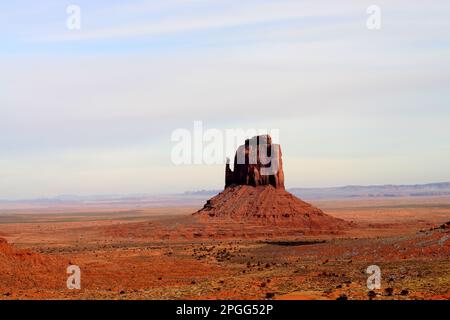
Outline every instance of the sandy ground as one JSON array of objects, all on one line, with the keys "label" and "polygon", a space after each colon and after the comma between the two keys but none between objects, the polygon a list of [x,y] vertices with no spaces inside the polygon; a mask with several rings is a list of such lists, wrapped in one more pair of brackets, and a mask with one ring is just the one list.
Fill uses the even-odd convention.
[{"label": "sandy ground", "polygon": [[[450,299],[450,251],[449,228],[438,228],[450,219],[450,198],[398,198],[385,200],[315,201],[314,205],[333,216],[354,222],[352,228],[331,233],[229,221],[203,221],[189,215],[199,208],[157,208],[137,210],[100,210],[41,211],[37,214],[29,210],[0,213],[0,236],[8,241],[0,252],[0,298],[7,299],[259,299],[370,299]],[[81,290],[69,290],[66,286],[66,269],[72,263],[81,268]],[[378,265],[381,270],[381,288],[371,293],[366,284],[368,276],[366,270],[369,265]]]}]

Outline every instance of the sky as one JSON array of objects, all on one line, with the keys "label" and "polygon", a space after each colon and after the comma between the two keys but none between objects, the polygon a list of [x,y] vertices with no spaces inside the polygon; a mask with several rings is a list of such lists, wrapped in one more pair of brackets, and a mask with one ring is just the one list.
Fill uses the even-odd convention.
[{"label": "sky", "polygon": [[[64,194],[80,195],[182,192],[186,190],[218,189],[224,186],[224,164],[175,165],[170,157],[173,149],[172,133],[180,127],[192,132],[195,121],[201,121],[205,129],[278,129],[287,187],[320,187],[356,184],[407,184],[450,181],[450,1],[438,0],[432,2],[395,0],[383,1],[264,0],[64,1],[18,1],[0,2],[0,199],[48,197]],[[380,29],[372,30],[366,26],[371,15],[366,8],[374,4],[381,10]],[[66,22],[73,16],[66,10],[71,4],[80,7],[80,29],[69,29]]]}]

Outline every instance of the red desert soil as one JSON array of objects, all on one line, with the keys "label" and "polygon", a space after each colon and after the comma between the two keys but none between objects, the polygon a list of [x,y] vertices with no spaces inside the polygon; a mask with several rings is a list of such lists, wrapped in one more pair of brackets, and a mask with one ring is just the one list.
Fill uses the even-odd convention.
[{"label": "red desert soil", "polygon": [[23,249],[16,249],[12,246],[4,239],[0,237],[0,288],[1,292],[4,297],[13,297],[16,287],[26,291],[38,288],[45,290],[59,286],[61,282],[65,281],[64,273],[67,261],[63,258],[39,254]]},{"label": "red desert soil", "polygon": [[[450,229],[444,223],[450,220],[450,198],[403,198],[390,200],[317,201],[313,204],[331,216],[353,222],[352,226],[338,232],[327,230],[314,231],[294,226],[263,225],[249,221],[233,222],[213,221],[191,216],[195,208],[159,208],[135,210],[87,212],[83,210],[33,214],[28,212],[0,213],[0,235],[9,241],[0,243],[0,297],[4,299],[163,299],[335,299],[344,295],[349,299],[368,299],[366,268],[370,265],[378,265],[382,272],[382,288],[376,291],[375,299],[450,299]],[[70,263],[81,267],[81,290],[66,289],[66,268]]]}]

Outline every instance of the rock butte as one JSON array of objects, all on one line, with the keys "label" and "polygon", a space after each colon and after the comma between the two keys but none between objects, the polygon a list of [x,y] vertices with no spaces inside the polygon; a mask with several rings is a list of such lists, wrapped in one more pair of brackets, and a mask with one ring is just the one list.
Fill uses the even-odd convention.
[{"label": "rock butte", "polygon": [[[238,222],[246,221],[256,223],[294,227],[304,229],[340,229],[348,225],[346,221],[327,215],[319,209],[301,200],[285,190],[281,146],[273,144],[270,135],[262,135],[248,139],[237,149],[234,159],[234,170],[231,170],[228,160],[225,169],[225,190],[206,202],[203,208],[193,214],[202,218],[219,220],[228,218]],[[270,168],[276,169],[270,172]]]}]

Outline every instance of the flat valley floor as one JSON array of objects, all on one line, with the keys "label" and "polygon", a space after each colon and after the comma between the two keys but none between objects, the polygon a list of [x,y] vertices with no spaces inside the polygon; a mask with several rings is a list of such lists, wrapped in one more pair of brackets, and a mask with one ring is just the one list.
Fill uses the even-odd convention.
[{"label": "flat valley floor", "polygon": [[[450,228],[446,224],[450,219],[450,197],[418,198],[323,201],[312,201],[314,205],[333,216],[355,222],[352,228],[331,234],[241,222],[223,221],[203,221],[190,215],[199,208],[169,207],[153,208],[87,209],[83,208],[26,210],[0,210],[0,237],[8,241],[0,243],[0,299],[338,299],[450,299]],[[81,271],[81,290],[69,290],[66,285],[68,265],[78,265]],[[367,268],[371,265],[378,265],[381,271],[381,289],[370,291],[367,287]]]}]

